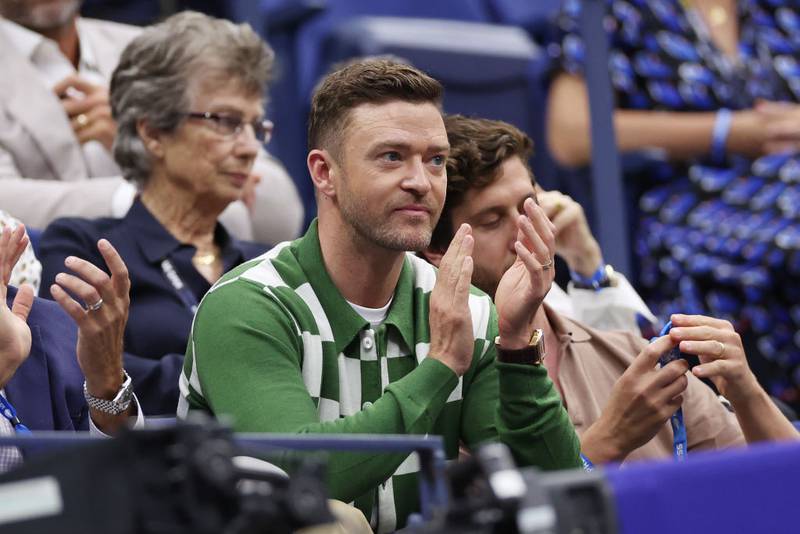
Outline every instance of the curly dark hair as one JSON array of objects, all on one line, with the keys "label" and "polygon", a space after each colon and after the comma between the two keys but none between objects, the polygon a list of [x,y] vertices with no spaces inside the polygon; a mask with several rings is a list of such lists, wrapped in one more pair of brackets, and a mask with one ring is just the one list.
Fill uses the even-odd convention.
[{"label": "curly dark hair", "polygon": [[533,143],[529,136],[511,124],[501,121],[468,117],[458,114],[445,116],[444,120],[450,146],[450,152],[447,162],[447,189],[446,200],[441,216],[432,236],[431,248],[441,251],[446,250],[455,233],[451,218],[452,210],[461,204],[467,191],[486,187],[496,180],[502,163],[517,155],[529,171],[533,182],[534,178],[527,162],[533,152]]}]

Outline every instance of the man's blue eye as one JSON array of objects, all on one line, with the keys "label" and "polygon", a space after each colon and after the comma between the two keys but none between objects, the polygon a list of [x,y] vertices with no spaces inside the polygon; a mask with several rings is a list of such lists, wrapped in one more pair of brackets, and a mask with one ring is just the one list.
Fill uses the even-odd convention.
[{"label": "man's blue eye", "polygon": [[391,151],[393,152],[387,152],[382,155],[382,158],[388,161],[400,161],[400,154],[397,152]]},{"label": "man's blue eye", "polygon": [[440,155],[432,157],[432,163],[437,166],[441,166],[445,164],[445,157]]}]

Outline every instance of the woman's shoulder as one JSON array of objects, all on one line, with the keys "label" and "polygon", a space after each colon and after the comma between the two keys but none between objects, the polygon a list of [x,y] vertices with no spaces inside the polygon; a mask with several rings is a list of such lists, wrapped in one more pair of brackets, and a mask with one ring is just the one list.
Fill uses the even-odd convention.
[{"label": "woman's shoulder", "polygon": [[255,258],[263,254],[272,248],[272,246],[250,241],[236,240],[236,245],[241,251],[245,261]]},{"label": "woman's shoulder", "polygon": [[42,240],[58,236],[62,236],[73,235],[77,237],[104,237],[124,224],[124,219],[108,218],[102,218],[90,219],[78,217],[64,217],[56,219],[47,226],[42,235]]}]

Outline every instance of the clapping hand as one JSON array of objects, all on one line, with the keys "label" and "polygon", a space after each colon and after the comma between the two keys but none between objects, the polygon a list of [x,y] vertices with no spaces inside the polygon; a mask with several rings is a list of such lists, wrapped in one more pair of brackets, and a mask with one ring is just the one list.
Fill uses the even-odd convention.
[{"label": "clapping hand", "polygon": [[[88,261],[72,256],[66,258],[65,265],[73,274],[59,273],[50,289],[53,297],[78,326],[78,342],[76,351],[79,365],[85,377],[88,392],[95,397],[113,399],[123,382],[123,338],[128,316],[130,282],[127,266],[108,240],[102,239],[96,244],[110,271],[110,275]],[[93,414],[92,419],[101,427],[104,416],[108,420],[107,414]],[[111,425],[121,425],[123,421],[114,421]]]},{"label": "clapping hand", "polygon": [[524,202],[524,213],[518,217],[518,233],[515,248],[518,257],[500,280],[495,295],[501,346],[506,349],[517,349],[527,346],[533,329],[532,322],[535,314],[550,288],[554,278],[553,259],[555,252],[555,227],[548,219],[542,209],[533,199],[529,198]]},{"label": "clapping hand", "polygon": [[28,244],[28,238],[25,232],[24,226],[20,225],[15,229],[6,228],[0,229],[0,389],[4,386],[28,356],[31,348],[31,331],[26,322],[33,303],[33,287],[26,285],[20,286],[10,309],[7,304],[7,288],[13,268]]},{"label": "clapping hand", "polygon": [[456,233],[440,263],[438,276],[430,297],[430,306],[429,318],[431,337],[429,357],[440,360],[454,371],[458,376],[462,376],[471,366],[474,343],[471,315],[469,307],[469,292],[473,266],[471,254],[474,242],[469,225],[463,223]]}]

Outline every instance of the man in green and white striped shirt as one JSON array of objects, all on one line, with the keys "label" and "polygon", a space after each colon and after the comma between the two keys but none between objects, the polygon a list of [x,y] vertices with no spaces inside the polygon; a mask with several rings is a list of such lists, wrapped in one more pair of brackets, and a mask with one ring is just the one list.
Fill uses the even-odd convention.
[{"label": "man in green and white striped shirt", "polygon": [[[532,320],[552,280],[553,232],[549,221],[535,204],[520,220],[517,267],[510,269],[496,293],[496,307],[486,295],[471,287],[473,237],[467,224],[459,229],[438,270],[407,252],[426,248],[443,206],[446,187],[445,162],[449,148],[441,113],[441,84],[414,68],[382,59],[348,65],[328,76],[314,95],[310,118],[308,167],[316,189],[319,216],[302,239],[283,244],[226,274],[205,296],[195,318],[181,382],[180,417],[193,408],[232,417],[237,431],[312,433],[437,434],[444,437],[447,457],[457,458],[460,443],[470,447],[491,439],[507,443],[519,464],[551,469],[579,467],[579,442],[543,366],[500,362],[495,356],[528,347]],[[418,509],[416,456],[343,453],[329,457],[329,487],[332,497],[356,503],[379,533],[402,528],[409,514]]]}]

